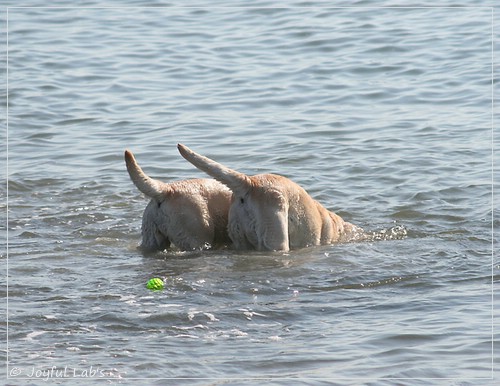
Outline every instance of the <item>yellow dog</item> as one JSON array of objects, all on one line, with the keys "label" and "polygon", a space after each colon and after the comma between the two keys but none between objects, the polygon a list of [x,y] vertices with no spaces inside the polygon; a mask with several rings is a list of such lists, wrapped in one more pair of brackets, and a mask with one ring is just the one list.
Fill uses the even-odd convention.
[{"label": "yellow dog", "polygon": [[125,156],[126,166],[131,179],[138,189],[151,199],[144,212],[142,222],[142,248],[149,251],[162,250],[174,245],[181,250],[190,250],[201,249],[228,243],[227,224],[228,215],[231,199],[231,192],[227,187],[212,179],[198,179],[184,180],[166,183],[153,179],[146,175],[137,163],[132,152],[125,150]]},{"label": "yellow dog", "polygon": [[362,229],[345,221],[339,216],[325,208],[311,197],[302,187],[285,177],[273,174],[264,174],[249,176],[226,167],[208,158],[198,154],[182,144],[178,144],[178,150],[183,157],[198,168],[219,181],[231,189],[233,193],[232,202],[229,210],[228,227],[228,233],[236,249],[255,249],[261,251],[287,251],[291,249],[317,245],[322,245],[353,240],[363,233]]}]

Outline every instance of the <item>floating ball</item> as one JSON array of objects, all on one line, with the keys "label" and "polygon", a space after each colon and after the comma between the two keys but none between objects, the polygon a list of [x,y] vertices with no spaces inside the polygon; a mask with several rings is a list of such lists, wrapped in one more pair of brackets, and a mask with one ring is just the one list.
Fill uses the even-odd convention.
[{"label": "floating ball", "polygon": [[164,288],[164,283],[162,279],[158,278],[151,278],[147,283],[147,287],[148,289],[156,291],[161,290]]}]

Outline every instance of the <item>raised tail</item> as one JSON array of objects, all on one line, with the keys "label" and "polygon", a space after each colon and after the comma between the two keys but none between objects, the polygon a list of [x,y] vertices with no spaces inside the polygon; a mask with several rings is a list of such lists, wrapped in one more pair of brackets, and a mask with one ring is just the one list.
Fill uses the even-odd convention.
[{"label": "raised tail", "polygon": [[139,190],[147,196],[151,198],[154,198],[160,201],[162,200],[167,190],[167,184],[157,180],[151,178],[145,174],[141,168],[137,163],[133,153],[128,150],[125,150],[125,160],[128,172],[132,181]]},{"label": "raised tail", "polygon": [[181,155],[188,161],[198,168],[225,185],[236,193],[243,194],[248,190],[251,185],[251,181],[249,177],[244,174],[228,168],[208,158],[196,153],[187,147],[181,144],[178,144],[178,149]]}]

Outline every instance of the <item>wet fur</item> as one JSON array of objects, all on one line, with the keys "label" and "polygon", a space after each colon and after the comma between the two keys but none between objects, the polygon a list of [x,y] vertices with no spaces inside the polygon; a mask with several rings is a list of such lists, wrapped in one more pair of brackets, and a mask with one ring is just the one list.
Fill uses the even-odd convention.
[{"label": "wet fur", "polygon": [[322,245],[351,240],[359,236],[362,232],[361,228],[344,221],[341,217],[326,209],[309,195],[302,187],[285,177],[273,174],[264,174],[249,176],[226,167],[208,158],[194,152],[182,144],[178,144],[178,149],[182,156],[195,166],[224,184],[232,190],[233,196],[228,219],[228,232],[235,248],[240,249],[255,249],[261,251],[286,251],[297,248],[316,245]]},{"label": "wet fur", "polygon": [[174,246],[182,250],[192,250],[213,247],[228,243],[227,222],[231,198],[231,191],[224,185],[212,179],[195,179],[178,181],[166,183],[153,179],[146,175],[137,163],[132,152],[125,150],[125,157],[126,166],[131,179],[139,190],[151,199],[143,214],[142,223],[142,240],[141,247],[146,251],[159,251]]}]

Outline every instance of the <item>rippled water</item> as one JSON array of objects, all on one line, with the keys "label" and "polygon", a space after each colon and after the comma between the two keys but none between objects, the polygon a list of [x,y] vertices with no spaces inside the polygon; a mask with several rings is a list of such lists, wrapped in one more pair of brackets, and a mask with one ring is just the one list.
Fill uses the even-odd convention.
[{"label": "rippled water", "polygon": [[[269,3],[250,8],[10,8],[8,18],[8,251],[1,253],[8,270],[8,353],[4,349],[11,385],[23,378],[36,385],[44,378],[70,378],[74,384],[89,378],[109,378],[113,384],[139,378],[150,383],[242,384],[493,384],[492,286],[499,269],[492,252],[492,200],[492,10],[488,8],[261,8]],[[231,167],[250,174],[270,172],[286,175],[306,188],[323,205],[372,233],[370,241],[303,249],[285,254],[223,251],[165,252],[146,257],[138,249],[141,216],[147,201],[130,182],[123,160],[123,150],[130,147],[147,173],[165,181],[204,176],[176,153],[178,141]],[[152,276],[166,279],[165,290],[151,293],[144,285]],[[7,197],[6,186],[0,186],[0,196]]]}]

